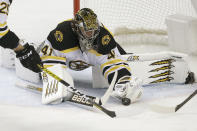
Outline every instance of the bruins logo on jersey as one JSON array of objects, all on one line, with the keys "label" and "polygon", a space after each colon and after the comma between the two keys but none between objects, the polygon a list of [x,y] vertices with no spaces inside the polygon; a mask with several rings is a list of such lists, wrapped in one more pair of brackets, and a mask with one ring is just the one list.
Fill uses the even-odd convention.
[{"label": "bruins logo on jersey", "polygon": [[91,67],[91,65],[85,62],[80,60],[75,60],[77,61],[70,61],[69,64],[69,68],[73,70],[80,71],[85,69],[89,67],[90,65]]},{"label": "bruins logo on jersey", "polygon": [[62,42],[63,40],[63,33],[60,31],[56,31],[54,35],[56,39],[58,42]]},{"label": "bruins logo on jersey", "polygon": [[102,41],[102,45],[108,45],[111,39],[109,35],[105,35],[104,37],[103,35]]}]

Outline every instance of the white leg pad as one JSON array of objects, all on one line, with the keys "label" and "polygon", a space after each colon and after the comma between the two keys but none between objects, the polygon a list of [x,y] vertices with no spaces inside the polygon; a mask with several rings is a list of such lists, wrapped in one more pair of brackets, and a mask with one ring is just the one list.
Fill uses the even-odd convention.
[{"label": "white leg pad", "polygon": [[[70,94],[69,93],[67,90],[67,87],[46,73],[44,71],[42,74],[43,83],[42,98],[42,103],[45,104],[53,103],[59,101]],[[49,70],[59,77],[64,80],[72,86],[74,87],[74,84],[72,76],[70,75],[62,65],[58,64],[56,65],[48,68],[48,70]]]},{"label": "white leg pad", "polygon": [[[127,60],[132,70],[132,74],[137,77],[143,80],[143,85],[153,84],[158,83],[165,83],[184,84],[188,75],[188,72],[190,72],[190,69],[187,62],[187,55],[182,53],[172,52],[167,52],[169,51],[166,52],[137,54],[133,54],[123,55]],[[104,88],[109,86],[106,79],[103,77],[99,67],[94,67],[92,72],[93,80],[93,88]]]},{"label": "white leg pad", "polygon": [[0,47],[0,63],[2,67],[9,68],[15,68],[15,54],[13,50],[9,49],[7,49]]},{"label": "white leg pad", "polygon": [[26,81],[36,84],[41,82],[41,80],[39,74],[40,73],[36,73],[28,69],[23,66],[22,65],[19,60],[20,59],[15,58],[15,66],[17,78],[19,78]]}]

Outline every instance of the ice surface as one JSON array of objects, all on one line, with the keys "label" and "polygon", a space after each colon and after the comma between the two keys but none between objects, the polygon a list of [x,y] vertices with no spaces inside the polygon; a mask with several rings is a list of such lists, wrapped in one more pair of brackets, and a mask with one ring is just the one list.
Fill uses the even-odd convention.
[{"label": "ice surface", "polygon": [[[110,98],[108,102],[105,106],[108,109],[116,111],[117,117],[115,118],[111,118],[96,109],[67,102],[57,105],[41,105],[41,94],[37,93],[14,86],[16,79],[14,70],[0,68],[1,77],[0,81],[1,85],[0,90],[0,129],[3,131],[21,131],[26,130],[30,131],[39,130],[56,130],[61,131],[65,130],[80,131],[128,131],[134,130],[139,131],[154,131],[158,130],[163,131],[178,131],[183,130],[196,131],[197,127],[195,123],[197,119],[197,97],[195,97],[184,106],[179,112],[164,114],[155,112],[150,109],[150,104],[155,104],[165,106],[175,106],[181,102],[191,93],[197,88],[197,84],[191,85],[170,85],[164,84],[144,87],[144,94],[141,101],[128,106],[121,105],[119,101],[114,98]],[[101,97],[107,89],[95,89],[91,88],[90,77],[85,81],[80,81],[80,76],[84,76],[84,72],[76,74],[72,72],[70,73],[76,78],[75,85],[77,88],[87,94]],[[90,76],[91,74],[91,70],[87,69],[85,75]]]},{"label": "ice surface", "polygon": [[[55,131],[196,131],[197,127],[196,123],[197,119],[197,95],[176,113],[169,113],[165,114],[153,112],[150,108],[150,104],[155,104],[167,106],[174,106],[178,104],[188,96],[197,88],[197,84],[189,85],[159,85],[143,87],[144,89],[142,100],[129,106],[124,106],[120,104],[120,102],[111,97],[105,107],[116,112],[117,116],[116,118],[111,118],[96,109],[66,102],[59,105],[41,105],[41,94],[29,91],[15,86],[15,83],[17,79],[14,70],[7,69],[0,67],[0,131],[41,131],[45,130],[50,131],[54,130]],[[29,41],[38,42],[38,43],[44,40],[51,29],[52,29],[60,22],[72,17],[72,0],[62,0],[55,1],[49,0],[35,0],[31,1],[23,0],[18,0],[13,2],[13,4],[10,9],[9,20],[9,25],[12,31],[13,30],[18,34],[20,38],[25,38]],[[91,89],[91,70],[88,69],[80,73],[76,72],[71,72],[75,79],[75,85],[77,88],[85,93],[96,96],[102,96],[106,89]],[[197,61],[196,57],[190,61],[191,70],[197,73],[196,69]],[[128,48],[130,52],[140,52],[142,48],[138,46],[137,48],[132,47]],[[155,50],[160,52],[161,48],[160,48]],[[162,48],[163,50],[167,48]]]}]

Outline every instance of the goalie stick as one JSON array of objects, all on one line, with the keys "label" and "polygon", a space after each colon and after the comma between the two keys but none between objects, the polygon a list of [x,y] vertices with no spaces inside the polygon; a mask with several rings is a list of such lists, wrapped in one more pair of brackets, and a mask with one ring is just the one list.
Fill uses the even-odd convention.
[{"label": "goalie stick", "polygon": [[170,107],[157,105],[151,105],[151,109],[154,111],[161,113],[171,113],[176,112],[182,107],[192,98],[197,94],[197,90],[196,90],[191,94],[183,101],[179,104],[174,107]]},{"label": "goalie stick", "polygon": [[[90,96],[85,95],[80,92],[76,89],[70,86],[70,84],[65,81],[47,69],[39,65],[37,66],[44,72],[48,74],[61,83],[66,86],[74,92],[74,93],[70,100],[67,101],[69,101],[81,104],[88,105],[94,107],[95,107],[103,112],[113,118],[113,117],[117,116],[116,115],[114,111],[111,111],[103,107],[102,104],[105,104],[111,93],[109,92],[112,91],[117,77],[117,71],[115,74],[111,84],[110,85],[108,89],[104,95],[105,96],[101,98],[103,99],[99,99],[99,104],[94,101],[97,100],[96,97]],[[77,97],[82,96],[86,96],[79,99],[73,99],[73,96]],[[81,102],[82,99],[82,104]],[[87,103],[88,102],[90,103]]]},{"label": "goalie stick", "polygon": [[197,94],[197,90],[196,90],[182,102],[175,107],[175,113],[177,111],[184,105],[193,97]]},{"label": "goalie stick", "polygon": [[[84,105],[92,107],[95,107],[108,115],[113,118],[114,117],[116,117],[116,113],[113,111],[108,110],[99,104],[94,101],[96,98],[97,97],[89,96],[85,95],[81,93],[79,95],[79,92],[77,93],[70,92],[73,93],[71,97],[72,98],[65,100],[67,101],[75,103]],[[35,86],[31,85],[25,85],[27,86],[23,86],[23,88],[27,88],[38,92],[42,92],[42,88],[40,87]],[[17,85],[19,84],[16,85],[21,87],[21,85]]]},{"label": "goalie stick", "polygon": [[[114,86],[118,75],[118,72],[116,71],[113,78],[111,83],[109,87],[105,93],[101,98],[99,101],[100,106],[101,105],[104,105],[106,103],[110,96],[112,91],[113,91]],[[100,104],[100,102],[101,102],[101,103]]]},{"label": "goalie stick", "polygon": [[111,111],[105,108],[101,105],[95,102],[95,97],[91,96],[89,96],[82,94],[77,93],[73,93],[72,97],[71,98],[66,101],[68,101],[76,103],[85,105],[97,108],[98,109],[103,112],[109,116],[113,118],[114,117],[116,117],[116,115],[114,111]]}]

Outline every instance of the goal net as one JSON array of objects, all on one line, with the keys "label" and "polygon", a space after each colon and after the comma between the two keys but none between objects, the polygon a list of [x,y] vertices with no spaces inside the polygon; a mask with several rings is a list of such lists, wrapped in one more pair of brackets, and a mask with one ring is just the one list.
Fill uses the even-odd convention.
[{"label": "goal net", "polygon": [[113,33],[117,41],[121,44],[164,44],[164,45],[168,44],[167,29],[165,22],[165,18],[170,15],[176,14],[180,14],[188,16],[197,16],[192,4],[191,0],[78,0],[81,8],[87,7],[93,9],[98,16],[99,20]]}]

